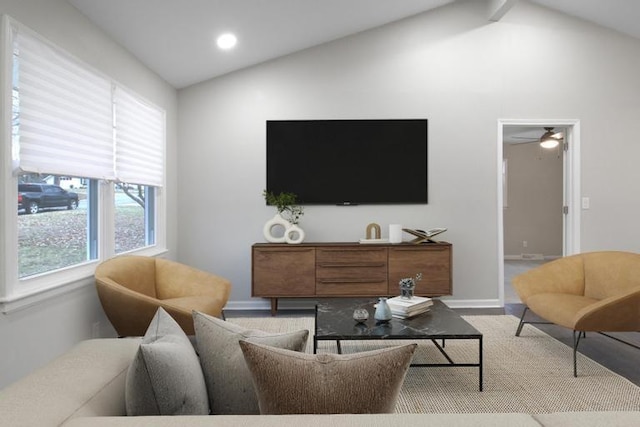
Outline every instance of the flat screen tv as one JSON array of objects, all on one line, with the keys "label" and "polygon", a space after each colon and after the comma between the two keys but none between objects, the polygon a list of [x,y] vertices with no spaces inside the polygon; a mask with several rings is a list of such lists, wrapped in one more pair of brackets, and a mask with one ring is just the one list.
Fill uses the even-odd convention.
[{"label": "flat screen tv", "polygon": [[413,204],[426,204],[428,200],[428,171],[427,154],[428,136],[426,119],[392,119],[388,120],[273,120],[266,123],[267,190],[276,193],[291,192],[296,194],[298,202],[305,205]]}]

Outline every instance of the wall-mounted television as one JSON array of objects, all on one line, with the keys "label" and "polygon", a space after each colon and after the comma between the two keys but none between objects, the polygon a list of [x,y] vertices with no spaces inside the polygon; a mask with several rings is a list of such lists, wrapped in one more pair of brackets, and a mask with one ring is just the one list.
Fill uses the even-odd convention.
[{"label": "wall-mounted television", "polygon": [[428,171],[427,152],[428,144],[427,119],[391,119],[387,120],[270,120],[266,122],[267,190],[276,193],[291,192],[296,194],[298,202],[305,205],[412,204],[426,204],[428,200]]}]

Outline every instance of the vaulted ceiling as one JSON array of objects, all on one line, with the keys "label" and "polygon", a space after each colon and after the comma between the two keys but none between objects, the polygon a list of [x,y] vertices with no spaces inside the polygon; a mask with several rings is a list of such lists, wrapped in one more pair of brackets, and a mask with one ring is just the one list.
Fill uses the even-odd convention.
[{"label": "vaulted ceiling", "polygon": [[[458,0],[245,0],[67,0],[116,41],[177,89],[227,73],[430,10]],[[541,5],[603,25],[633,36],[640,38],[640,0],[530,0]],[[238,39],[238,47],[229,51],[221,51],[214,46],[217,35],[229,31],[234,32]],[[488,17],[492,8],[508,8],[520,0],[472,0],[487,2]]]}]

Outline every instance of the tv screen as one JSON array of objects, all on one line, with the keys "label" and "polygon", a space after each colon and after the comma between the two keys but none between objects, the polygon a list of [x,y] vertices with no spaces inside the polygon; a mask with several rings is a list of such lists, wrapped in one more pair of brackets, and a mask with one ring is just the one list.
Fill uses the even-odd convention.
[{"label": "tv screen", "polygon": [[328,204],[345,205],[368,204],[427,204],[427,119],[411,119],[403,120],[393,119],[389,120],[304,120],[266,121],[267,190],[277,194],[281,192],[295,193],[300,204]]}]

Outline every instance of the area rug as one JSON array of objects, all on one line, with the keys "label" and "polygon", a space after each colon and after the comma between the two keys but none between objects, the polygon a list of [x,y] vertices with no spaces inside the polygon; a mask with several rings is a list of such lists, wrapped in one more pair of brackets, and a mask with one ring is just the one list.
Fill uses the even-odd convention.
[{"label": "area rug", "polygon": [[[484,360],[484,392],[478,392],[478,368],[457,367],[437,368],[414,367],[409,369],[396,407],[396,413],[469,413],[514,412],[537,413],[580,411],[615,411],[640,410],[640,388],[623,377],[582,355],[578,355],[579,376],[574,379],[572,367],[572,349],[532,326],[526,325],[520,337],[514,336],[519,319],[508,315],[462,316],[483,334]],[[231,317],[227,319],[242,326],[273,332],[282,332],[306,328],[313,334],[314,319],[310,317],[297,317],[280,314],[276,317]],[[477,341],[448,340],[445,349],[456,362],[477,363]],[[419,345],[413,363],[440,363],[446,361],[430,341],[416,341]],[[342,341],[342,348],[345,353],[374,349],[382,346],[404,344],[408,341]],[[318,352],[336,352],[335,342],[320,341]],[[306,351],[313,352],[311,338]]]}]

